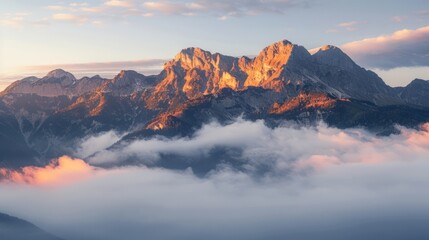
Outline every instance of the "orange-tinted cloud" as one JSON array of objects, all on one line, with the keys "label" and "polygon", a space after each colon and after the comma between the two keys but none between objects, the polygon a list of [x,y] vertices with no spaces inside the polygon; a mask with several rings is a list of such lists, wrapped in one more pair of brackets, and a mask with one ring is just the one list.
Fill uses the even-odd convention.
[{"label": "orange-tinted cloud", "polygon": [[70,183],[84,179],[94,174],[95,169],[82,160],[80,159],[73,159],[67,156],[64,156],[52,161],[49,165],[42,167],[25,167],[20,170],[9,170],[11,169],[0,168],[0,176],[3,182],[8,182],[41,186],[55,186]]},{"label": "orange-tinted cloud", "polygon": [[352,42],[342,45],[341,48],[355,60],[366,67],[371,67],[375,68],[388,69],[399,67],[429,66],[429,25],[415,30],[405,29],[397,31],[390,35],[384,35]]},{"label": "orange-tinted cloud", "polygon": [[416,148],[427,149],[429,148],[429,123],[427,123],[422,125],[422,131],[417,132],[413,131],[406,131],[402,134],[406,135],[407,143],[410,147]]},{"label": "orange-tinted cloud", "polygon": [[358,25],[358,22],[356,21],[353,21],[349,22],[344,22],[337,25],[342,28],[343,28],[348,31],[352,31],[356,30],[356,25]]},{"label": "orange-tinted cloud", "polygon": [[72,22],[81,24],[84,23],[88,21],[88,18],[85,16],[78,15],[69,13],[55,13],[57,14],[53,14],[52,17],[54,20],[61,21]]},{"label": "orange-tinted cloud", "polygon": [[121,0],[109,0],[104,3],[108,6],[117,7],[132,7],[132,5],[133,5],[131,1]]}]

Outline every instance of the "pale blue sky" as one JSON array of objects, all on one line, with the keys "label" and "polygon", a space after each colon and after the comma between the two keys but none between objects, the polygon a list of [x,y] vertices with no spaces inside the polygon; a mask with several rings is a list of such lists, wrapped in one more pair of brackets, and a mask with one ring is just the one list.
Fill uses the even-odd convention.
[{"label": "pale blue sky", "polygon": [[[229,55],[255,55],[264,47],[273,42],[286,39],[310,49],[326,44],[341,46],[350,42],[386,35],[391,35],[398,30],[407,29],[414,30],[429,26],[429,5],[427,0],[394,1],[390,0],[368,1],[326,0],[248,0],[227,1],[191,0],[185,1],[133,0],[76,0],[72,1],[24,0],[0,0],[0,72],[5,80],[22,71],[23,67],[44,65],[69,66],[67,64],[155,59],[169,59],[182,49],[191,46],[200,47],[204,49]],[[399,72],[391,75],[386,81],[393,83],[403,84],[415,77],[429,78],[429,52],[428,47],[422,47],[422,42],[429,42],[429,30],[425,29],[419,32],[411,32],[405,41],[410,55],[414,55],[413,46],[424,55],[409,64],[404,60],[394,66],[367,64],[364,57],[356,55],[359,63],[368,68],[387,68],[402,67]],[[395,41],[386,43],[403,50],[402,45],[398,47]],[[379,71],[383,75],[388,73]]]}]

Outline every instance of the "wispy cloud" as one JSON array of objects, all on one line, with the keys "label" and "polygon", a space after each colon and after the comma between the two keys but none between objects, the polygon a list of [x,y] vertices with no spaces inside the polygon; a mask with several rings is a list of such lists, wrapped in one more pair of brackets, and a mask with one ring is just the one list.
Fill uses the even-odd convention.
[{"label": "wispy cloud", "polygon": [[339,23],[338,26],[347,28],[348,27],[352,27],[358,24],[358,22],[356,21],[350,21],[352,22],[347,22]]},{"label": "wispy cloud", "polygon": [[336,26],[325,31],[325,33],[337,33],[346,31],[350,31],[349,32],[357,30],[357,26],[362,23],[361,22],[355,21],[350,21],[346,22],[342,22],[337,24]]},{"label": "wispy cloud", "polygon": [[384,35],[352,42],[342,45],[342,49],[360,63],[367,67],[386,69],[401,67],[429,66],[429,26],[424,27],[413,30],[407,29],[397,31],[389,35]]},{"label": "wispy cloud", "polygon": [[308,5],[306,1],[289,0],[247,0],[229,1],[223,0],[217,1],[201,0],[197,0],[192,2],[178,1],[151,1],[143,3],[145,8],[153,11],[166,14],[185,15],[190,16],[204,14],[209,14],[217,17],[220,19],[224,20],[230,17],[234,17],[256,15],[267,13],[272,13],[283,14],[289,9],[297,7],[307,7]]},{"label": "wispy cloud", "polygon": [[24,27],[27,25],[33,27],[47,26],[49,23],[48,18],[36,19],[32,19],[30,18],[31,14],[29,13],[17,13],[13,14],[7,14],[4,18],[0,19],[0,26],[15,28],[19,29]]},{"label": "wispy cloud", "polygon": [[[182,16],[197,16],[206,15],[218,18],[220,20],[226,20],[233,17],[251,16],[265,14],[285,14],[290,8],[302,8],[311,6],[306,0],[247,0],[229,1],[225,0],[215,1],[204,0],[186,1],[182,0],[178,1],[170,1],[164,0],[152,1],[118,0],[105,0],[97,4],[85,2],[61,3],[44,6],[45,12],[42,14],[49,14],[42,19],[49,24],[49,21],[73,22],[79,24],[92,24],[98,27],[100,22],[107,22],[120,19],[125,20],[129,17],[151,17],[164,14]],[[13,16],[8,18],[0,20],[0,25],[12,27],[22,27],[29,25],[30,21],[24,21],[20,16]],[[32,21],[41,24],[41,19],[33,19]]]},{"label": "wispy cloud", "polygon": [[83,7],[88,5],[88,3],[84,2],[79,3],[75,2],[76,3],[70,3],[69,6],[74,7]]},{"label": "wispy cloud", "polygon": [[60,11],[65,9],[66,7],[59,5],[50,5],[46,6],[46,9],[56,11]]},{"label": "wispy cloud", "polygon": [[101,22],[111,21],[113,19],[125,19],[130,16],[135,16],[148,17],[152,15],[152,13],[148,12],[143,9],[142,4],[135,4],[134,1],[128,0],[108,0],[99,4],[77,3],[65,4],[51,5],[46,7],[46,9],[56,12],[52,15],[54,20],[75,22],[80,24],[87,23],[92,24],[99,27]]},{"label": "wispy cloud", "polygon": [[118,7],[129,8],[133,6],[133,5],[132,1],[122,0],[109,0],[105,2],[105,5],[114,7]]},{"label": "wispy cloud", "polygon": [[404,16],[394,16],[393,18],[392,16],[392,21],[398,23],[402,22],[406,19],[405,18]]},{"label": "wispy cloud", "polygon": [[24,18],[20,16],[16,16],[6,19],[4,19],[0,20],[0,24],[1,26],[14,27],[21,27],[24,21]]},{"label": "wispy cloud", "polygon": [[82,13],[83,12],[96,13],[100,13],[106,10],[105,9],[105,8],[101,6],[97,6],[95,7],[85,7],[81,8]]},{"label": "wispy cloud", "polygon": [[88,20],[88,18],[86,16],[73,14],[69,13],[56,13],[52,15],[52,19],[59,21],[73,22],[75,23],[82,24],[87,22]]}]

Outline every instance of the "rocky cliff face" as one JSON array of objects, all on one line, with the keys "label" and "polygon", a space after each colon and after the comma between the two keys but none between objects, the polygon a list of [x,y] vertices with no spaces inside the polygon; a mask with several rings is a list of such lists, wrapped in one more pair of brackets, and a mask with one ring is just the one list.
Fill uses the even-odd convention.
[{"label": "rocky cliff face", "polygon": [[356,99],[368,101],[381,105],[401,104],[401,100],[393,93],[393,89],[385,84],[382,79],[372,72],[360,67],[349,57],[338,48],[333,46],[327,45],[319,49],[313,56],[313,58],[316,64],[313,67],[315,73],[322,81],[328,85],[333,87],[343,94],[343,96]]},{"label": "rocky cliff face", "polygon": [[298,85],[304,84],[307,81],[312,81],[311,77],[308,72],[306,72],[307,65],[312,61],[311,56],[307,50],[301,46],[295,45],[285,40],[273,44],[263,49],[260,53],[251,63],[250,67],[245,69],[248,75],[244,86],[250,86],[261,87],[274,90],[279,92],[283,90],[285,85],[289,84]]},{"label": "rocky cliff face", "polygon": [[[126,134],[125,139],[137,138],[158,135],[173,136],[179,134],[190,134],[204,123],[215,119],[224,124],[238,117],[254,120],[263,119],[271,126],[277,126],[286,121],[293,121],[299,124],[313,124],[322,120],[335,127],[365,127],[369,130],[384,134],[393,133],[395,124],[414,127],[423,122],[429,121],[429,85],[427,81],[416,80],[406,87],[394,89],[386,85],[375,73],[363,69],[338,48],[333,46],[322,46],[313,56],[303,47],[284,40],[266,47],[254,58],[226,56],[196,48],[184,49],[164,65],[163,71],[158,75],[146,76],[133,71],[122,71],[112,79],[105,79],[98,76],[77,79],[70,73],[60,70],[54,70],[42,78],[30,77],[13,83],[0,95],[0,148],[7,152],[9,156],[0,156],[4,165],[20,165],[18,159],[39,159],[38,164],[49,158],[69,153],[80,140],[86,136],[112,130]],[[7,159],[15,159],[12,164]],[[23,150],[18,151],[13,146]],[[28,163],[24,160],[21,165]]]},{"label": "rocky cliff face", "polygon": [[312,55],[303,47],[285,40],[273,44],[263,49],[253,60],[245,57],[237,58],[211,53],[198,48],[191,48],[183,50],[172,60],[165,64],[164,70],[158,77],[159,83],[153,92],[154,96],[148,101],[153,102],[157,99],[165,99],[169,104],[187,99],[194,99],[209,94],[215,94],[226,87],[237,91],[244,90],[249,87],[260,87],[280,93],[291,95],[299,95],[299,90],[294,92],[294,89],[304,89],[325,92],[340,98],[345,97],[374,102],[380,105],[398,104],[402,101],[394,94],[392,89],[388,86],[375,74],[360,67],[337,47],[331,46],[324,46],[316,53]]}]

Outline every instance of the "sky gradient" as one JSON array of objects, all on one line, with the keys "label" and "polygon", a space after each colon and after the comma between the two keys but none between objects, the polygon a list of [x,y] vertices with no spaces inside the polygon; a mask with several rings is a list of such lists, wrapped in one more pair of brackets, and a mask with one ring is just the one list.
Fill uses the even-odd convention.
[{"label": "sky gradient", "polygon": [[311,0],[264,0],[210,1],[206,0],[176,1],[108,0],[58,1],[36,0],[31,1],[17,0],[1,0],[0,17],[0,90],[10,83],[26,75],[42,76],[52,68],[62,68],[72,72],[78,77],[99,73],[105,77],[110,77],[122,69],[134,69],[145,74],[153,74],[161,69],[163,61],[174,57],[181,49],[192,46],[233,56],[256,55],[263,47],[279,40],[286,39],[310,49],[326,44],[339,46],[362,66],[374,70],[391,86],[405,85],[415,78],[429,79],[429,6],[425,0],[395,1],[380,0],[376,2],[369,1]]}]

